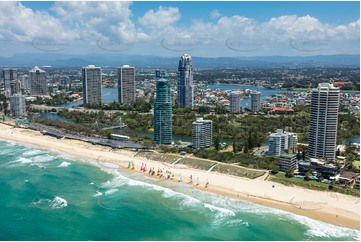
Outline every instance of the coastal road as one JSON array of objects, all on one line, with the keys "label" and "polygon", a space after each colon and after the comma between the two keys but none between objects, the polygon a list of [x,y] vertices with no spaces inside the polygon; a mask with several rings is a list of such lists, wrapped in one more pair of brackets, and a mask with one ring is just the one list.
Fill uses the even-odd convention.
[{"label": "coastal road", "polygon": [[264,155],[267,150],[268,152],[268,148],[267,146],[263,146],[259,148],[257,148],[257,149],[253,154],[256,156],[260,156]]}]

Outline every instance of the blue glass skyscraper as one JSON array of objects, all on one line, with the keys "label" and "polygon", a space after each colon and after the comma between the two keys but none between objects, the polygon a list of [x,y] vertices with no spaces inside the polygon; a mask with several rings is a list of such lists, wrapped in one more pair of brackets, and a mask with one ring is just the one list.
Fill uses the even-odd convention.
[{"label": "blue glass skyscraper", "polygon": [[183,54],[179,62],[178,72],[178,98],[177,103],[179,107],[186,107],[193,108],[193,95],[194,90],[193,81],[193,72],[192,61],[191,56],[187,54]]},{"label": "blue glass skyscraper", "polygon": [[154,139],[157,144],[170,144],[172,141],[172,106],[171,97],[170,82],[164,77],[162,77],[156,81],[156,97],[154,107]]}]

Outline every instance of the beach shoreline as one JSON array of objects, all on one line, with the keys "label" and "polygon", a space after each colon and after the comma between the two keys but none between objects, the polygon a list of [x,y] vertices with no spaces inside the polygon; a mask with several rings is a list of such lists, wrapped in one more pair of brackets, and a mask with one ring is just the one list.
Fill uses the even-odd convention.
[{"label": "beach shoreline", "polygon": [[[360,230],[360,198],[350,196],[333,192],[317,191],[296,187],[286,186],[265,180],[262,178],[251,179],[198,170],[178,165],[171,167],[160,162],[149,160],[141,156],[134,157],[135,152],[124,150],[112,150],[108,147],[90,144],[82,141],[65,139],[57,139],[53,137],[43,135],[39,132],[28,129],[16,128],[6,125],[0,123],[0,139],[11,141],[22,144],[29,144],[38,147],[49,149],[57,154],[68,154],[72,157],[83,159],[90,165],[94,165],[90,160],[96,161],[97,165],[107,168],[107,163],[111,163],[118,166],[111,169],[118,169],[127,170],[127,166],[130,161],[134,162],[135,167],[134,171],[148,176],[148,172],[140,172],[141,163],[146,163],[148,168],[150,167],[167,169],[175,174],[173,182],[178,182],[180,175],[183,179],[183,183],[189,182],[191,174],[193,178],[193,184],[189,184],[189,186],[228,197],[237,198],[257,204],[282,210],[295,214],[305,216],[320,221],[339,226]],[[196,180],[199,181],[199,186],[194,185]],[[205,187],[206,181],[210,183],[206,189]]]}]

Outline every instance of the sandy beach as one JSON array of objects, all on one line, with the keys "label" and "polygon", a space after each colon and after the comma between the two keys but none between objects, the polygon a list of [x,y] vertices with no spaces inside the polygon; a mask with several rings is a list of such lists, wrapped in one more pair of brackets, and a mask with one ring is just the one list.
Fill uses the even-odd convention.
[{"label": "sandy beach", "polygon": [[[175,174],[173,182],[177,182],[181,174],[183,184],[189,182],[191,174],[193,178],[193,184],[189,186],[226,196],[238,198],[258,204],[279,209],[304,216],[331,224],[360,230],[360,198],[332,192],[325,192],[309,190],[299,187],[288,186],[264,180],[264,176],[252,180],[250,179],[237,177],[197,170],[178,165],[172,167],[168,167],[163,163],[146,159],[142,157],[133,157],[138,153],[125,150],[112,150],[108,147],[99,146],[80,141],[65,139],[58,139],[48,136],[44,136],[40,132],[19,128],[14,128],[8,125],[0,124],[0,139],[10,141],[14,141],[21,144],[30,144],[38,147],[42,147],[56,154],[68,154],[75,157],[78,157],[86,161],[98,161],[99,165],[105,167],[111,167],[109,163],[116,164],[119,169],[127,169],[128,163],[130,161],[134,162],[135,167],[134,171],[140,172],[141,163],[146,163],[147,167],[164,168],[169,170]],[[207,181],[209,182],[209,187],[204,187]],[[198,180],[200,185],[195,186]]]}]

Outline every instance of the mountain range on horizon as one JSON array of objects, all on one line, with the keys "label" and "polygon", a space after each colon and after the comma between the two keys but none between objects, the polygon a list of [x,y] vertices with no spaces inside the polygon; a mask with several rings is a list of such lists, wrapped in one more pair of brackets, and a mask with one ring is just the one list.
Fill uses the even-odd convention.
[{"label": "mountain range on horizon", "polygon": [[[49,66],[56,68],[64,68],[85,66],[90,64],[103,67],[107,66],[112,67],[120,66],[126,64],[134,66],[138,68],[176,68],[180,57],[182,53],[177,53],[172,57],[147,56],[137,55],[131,55],[114,53],[108,54],[90,54],[80,55],[56,53],[22,53],[9,57],[0,57],[0,67],[16,67]],[[248,57],[244,56],[234,57],[202,57],[192,56],[193,64],[194,68],[210,69],[241,68],[258,68],[262,69],[269,68],[296,68],[319,67],[341,67],[356,68],[360,66],[360,55],[351,55],[341,54],[339,55],[326,55],[304,56],[258,56]]]}]

